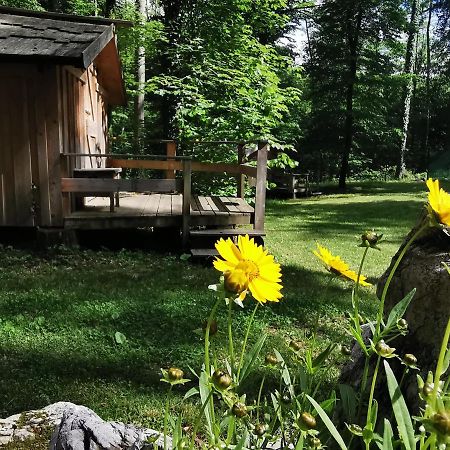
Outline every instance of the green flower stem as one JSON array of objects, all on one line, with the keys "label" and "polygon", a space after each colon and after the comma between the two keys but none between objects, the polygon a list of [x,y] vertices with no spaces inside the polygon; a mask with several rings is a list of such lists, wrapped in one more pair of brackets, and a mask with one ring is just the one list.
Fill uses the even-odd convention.
[{"label": "green flower stem", "polygon": [[442,376],[445,356],[447,352],[450,335],[450,317],[449,317],[441,347],[437,365],[435,373],[434,382],[434,388],[432,394],[430,403],[433,409],[436,409],[436,404],[437,396],[439,388],[439,384],[441,376]]},{"label": "green flower stem", "polygon": [[164,425],[163,423],[164,430],[163,435],[164,433],[164,450],[167,450],[167,445],[168,423],[169,409],[170,399],[173,385],[170,385],[169,391],[167,396],[166,399],[165,409],[164,420]]},{"label": "green flower stem", "polygon": [[361,415],[362,408],[363,404],[363,396],[367,386],[368,374],[370,358],[370,355],[365,355],[365,361],[362,378],[360,390],[360,398],[358,404],[358,408],[357,415],[358,419]]},{"label": "green flower stem", "polygon": [[232,378],[235,370],[235,362],[234,347],[233,343],[232,324],[232,306],[234,302],[230,300],[229,299],[228,308],[228,330],[229,352],[230,360],[231,372],[231,376]]},{"label": "green flower stem", "polygon": [[259,305],[259,302],[257,302],[255,307],[249,320],[245,336],[241,353],[239,363],[238,369],[237,380],[239,381],[240,374],[243,362],[247,344],[248,338],[250,331],[254,318],[254,317]]},{"label": "green flower stem", "polygon": [[365,249],[360,263],[356,281],[355,284],[354,290],[355,294],[355,300],[354,304],[355,314],[357,317],[358,311],[358,295],[359,291],[360,279],[363,267],[367,254],[369,247],[366,247]]},{"label": "green flower stem", "polygon": [[264,374],[262,379],[258,394],[257,401],[257,406],[256,404],[257,412],[256,420],[257,424],[259,422],[260,404],[262,393],[263,388],[265,381],[266,374]]},{"label": "green flower stem", "polygon": [[380,355],[379,357],[378,355],[376,366],[373,374],[370,393],[369,398],[368,408],[366,422],[371,419],[371,413],[374,394],[375,387],[376,385],[376,381],[378,374],[379,367],[381,359]]},{"label": "green flower stem", "polygon": [[217,309],[219,305],[222,300],[223,299],[219,297],[213,307],[209,316],[205,333],[205,347],[204,354],[205,352],[204,359],[205,367],[205,371],[208,377],[211,375],[209,350],[210,346],[210,328],[216,314]]},{"label": "green flower stem", "polygon": [[408,250],[414,241],[421,235],[423,231],[429,227],[428,222],[419,228],[416,232],[406,244],[399,255],[390,272],[383,289],[380,302],[379,311],[378,310],[376,329],[375,337],[379,335],[381,327],[381,323],[383,319],[384,307],[386,297],[390,284],[395,273],[400,263]]}]

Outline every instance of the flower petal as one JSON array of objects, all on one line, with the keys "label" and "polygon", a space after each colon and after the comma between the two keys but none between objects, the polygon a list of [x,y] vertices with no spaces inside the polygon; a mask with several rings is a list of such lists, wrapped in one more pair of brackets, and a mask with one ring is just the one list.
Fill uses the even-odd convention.
[{"label": "flower petal", "polygon": [[214,245],[222,258],[235,265],[237,265],[242,258],[241,253],[234,243],[233,243],[229,237],[226,241],[222,238]]}]

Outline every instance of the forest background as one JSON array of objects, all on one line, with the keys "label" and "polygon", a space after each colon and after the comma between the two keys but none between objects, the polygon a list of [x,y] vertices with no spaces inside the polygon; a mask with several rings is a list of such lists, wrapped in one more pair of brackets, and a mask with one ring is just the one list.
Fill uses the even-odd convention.
[{"label": "forest background", "polygon": [[[392,179],[426,171],[430,161],[450,151],[450,0],[158,0],[140,0],[136,3],[128,0],[0,0],[2,5],[59,12],[127,19],[136,23],[132,28],[118,27],[118,39],[129,101],[127,106],[113,110],[110,131],[112,150],[122,153],[162,153],[154,139],[170,138],[179,140],[181,151],[206,161],[234,161],[237,157],[235,149],[225,146],[195,145],[195,141],[268,139],[280,152],[275,163],[282,167],[298,165],[295,172],[309,172],[315,181],[337,180],[343,189],[349,177],[360,179]],[[297,40],[300,30],[303,37],[301,46]]]}]

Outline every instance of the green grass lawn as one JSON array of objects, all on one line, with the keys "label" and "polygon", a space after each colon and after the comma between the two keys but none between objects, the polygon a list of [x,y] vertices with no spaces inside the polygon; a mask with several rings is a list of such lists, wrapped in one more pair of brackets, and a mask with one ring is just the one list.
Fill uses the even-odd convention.
[{"label": "green grass lawn", "polygon": [[[161,428],[163,404],[167,386],[159,381],[159,368],[176,365],[188,371],[188,366],[198,369],[202,360],[202,340],[195,331],[207,317],[215,299],[206,286],[217,281],[219,275],[212,267],[196,265],[180,260],[179,256],[150,252],[120,251],[56,251],[46,255],[6,247],[0,250],[0,417],[62,400],[83,404],[93,409],[104,418],[136,423]],[[351,286],[340,280],[329,281],[329,277],[311,252],[318,241],[343,258],[356,270],[363,250],[357,247],[362,232],[371,228],[385,235],[381,252],[371,251],[364,272],[373,283],[385,270],[404,237],[420,214],[426,195],[423,183],[385,183],[381,186],[353,185],[351,194],[323,196],[287,201],[269,201],[267,207],[267,246],[283,267],[284,298],[282,303],[260,307],[255,325],[255,337],[264,330],[269,333],[269,348],[275,346],[283,353],[290,338],[304,339],[318,320],[318,334],[323,343],[345,339],[345,312],[349,310]],[[245,311],[235,311],[235,329],[237,340],[241,336],[253,306],[247,304]],[[364,289],[363,314],[373,317],[376,307],[374,288]],[[212,344],[218,350],[225,339],[224,307],[219,320],[219,333]],[[179,406],[180,395],[174,398],[174,408],[189,417],[192,405]],[[128,337],[124,345],[115,344],[114,337],[116,330]]]}]

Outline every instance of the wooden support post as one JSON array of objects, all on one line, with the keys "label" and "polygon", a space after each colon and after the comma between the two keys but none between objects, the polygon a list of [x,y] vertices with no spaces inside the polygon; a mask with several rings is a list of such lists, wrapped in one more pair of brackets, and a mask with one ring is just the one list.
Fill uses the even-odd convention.
[{"label": "wooden support post", "polygon": [[166,154],[169,168],[170,169],[166,171],[166,179],[175,179],[174,161],[175,160],[171,158],[176,156],[176,143],[175,141],[171,141],[166,143]]},{"label": "wooden support post", "polygon": [[[241,173],[236,177],[237,181],[237,197],[244,198],[245,194],[245,174]],[[238,163],[240,166],[243,162],[245,153],[244,152],[244,144],[238,144],[237,151],[238,149]]]},{"label": "wooden support post", "polygon": [[266,190],[267,170],[267,162],[269,145],[267,141],[258,141],[257,168],[256,186],[255,205],[255,216],[254,229],[260,231],[264,231],[265,209]]},{"label": "wooden support post", "polygon": [[182,215],[182,244],[184,249],[187,249],[189,243],[190,221],[190,214],[191,192],[191,175],[192,171],[190,158],[183,161],[183,192]]}]

